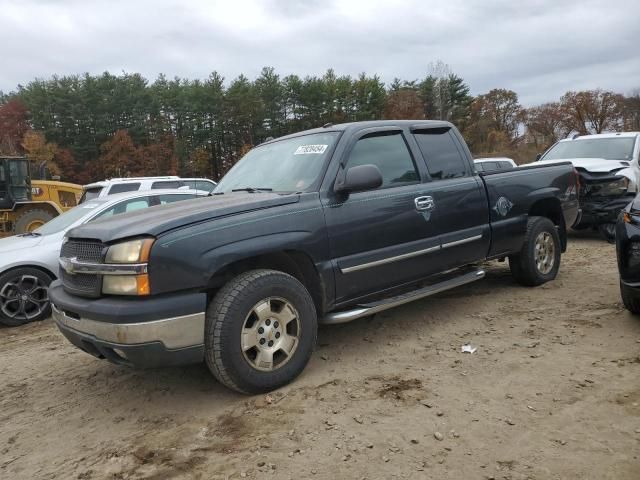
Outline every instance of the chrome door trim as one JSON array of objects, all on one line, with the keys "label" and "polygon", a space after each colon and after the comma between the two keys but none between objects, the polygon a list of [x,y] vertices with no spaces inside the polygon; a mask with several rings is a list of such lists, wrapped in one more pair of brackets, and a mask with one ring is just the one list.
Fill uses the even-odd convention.
[{"label": "chrome door trim", "polygon": [[398,261],[407,259],[437,251],[442,249],[449,248],[479,240],[484,236],[480,234],[475,236],[466,238],[427,248],[378,260],[344,268],[340,268],[341,273],[345,274]]},{"label": "chrome door trim", "polygon": [[482,238],[482,234],[474,236],[442,244],[443,249],[452,247],[472,242],[478,240]]},{"label": "chrome door trim", "polygon": [[436,251],[441,249],[440,245],[435,246],[424,249],[407,253],[370,262],[340,269],[342,273],[349,273],[369,268],[376,266],[382,265],[418,256]]}]

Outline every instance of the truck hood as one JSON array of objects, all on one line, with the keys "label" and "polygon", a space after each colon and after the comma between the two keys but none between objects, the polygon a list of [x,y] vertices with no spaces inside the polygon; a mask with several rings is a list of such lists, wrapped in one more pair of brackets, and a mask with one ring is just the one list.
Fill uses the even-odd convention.
[{"label": "truck hood", "polygon": [[295,203],[299,202],[299,195],[293,194],[284,195],[272,193],[243,193],[237,192],[190,200],[181,201],[165,205],[152,207],[95,221],[70,230],[66,236],[76,238],[96,239],[106,243],[117,240],[139,236],[158,236],[166,232],[193,224],[199,223],[231,215]]},{"label": "truck hood", "polygon": [[582,169],[594,173],[613,173],[629,167],[630,163],[624,160],[609,160],[601,158],[569,158],[565,159],[541,160],[536,162],[536,164],[552,164],[566,162],[571,162],[575,168]]}]

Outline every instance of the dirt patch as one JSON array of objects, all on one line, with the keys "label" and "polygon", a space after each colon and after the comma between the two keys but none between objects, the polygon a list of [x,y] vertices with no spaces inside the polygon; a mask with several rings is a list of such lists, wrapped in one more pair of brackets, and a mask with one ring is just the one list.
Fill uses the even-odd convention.
[{"label": "dirt patch", "polygon": [[382,398],[392,397],[396,399],[405,399],[405,392],[422,389],[423,385],[421,380],[415,378],[407,379],[400,378],[396,376],[387,378],[373,376],[375,377],[369,377],[368,381],[375,381],[383,383],[377,391],[378,396]]},{"label": "dirt patch", "polygon": [[[483,281],[348,324],[320,328],[318,348],[305,372],[295,383],[271,394],[245,398],[219,386],[204,366],[151,370],[135,370],[118,367],[84,354],[67,344],[50,320],[18,328],[0,328],[0,478],[23,479],[231,479],[442,478],[504,479],[517,480],[594,479],[637,480],[640,469],[638,446],[640,439],[640,318],[628,314],[620,304],[614,247],[586,234],[572,237],[557,280],[540,288],[523,288],[512,282],[506,263],[490,263]],[[460,347],[468,342],[479,349],[473,354],[461,354]]]}]

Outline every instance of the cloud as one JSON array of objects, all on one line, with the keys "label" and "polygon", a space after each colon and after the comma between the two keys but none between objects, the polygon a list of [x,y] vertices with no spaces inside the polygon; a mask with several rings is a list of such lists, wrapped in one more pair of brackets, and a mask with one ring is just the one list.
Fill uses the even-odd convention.
[{"label": "cloud", "polygon": [[565,91],[599,87],[625,93],[640,86],[640,55],[636,46],[640,5],[636,0],[572,1],[537,0],[532,2],[451,0],[447,2],[357,0],[343,1],[250,0],[220,1],[153,1],[5,0],[0,15],[3,36],[0,75],[0,90],[9,91],[36,78],[47,78],[54,74],[139,72],[152,81],[160,72],[172,77],[205,78],[214,69],[229,80],[242,73],[254,78],[264,66],[274,66],[279,74],[318,75],[333,67],[337,74],[377,74],[388,83],[395,77],[413,79],[425,77],[430,63],[441,59],[467,81],[475,95],[497,87],[514,89],[525,106],[555,100]]}]

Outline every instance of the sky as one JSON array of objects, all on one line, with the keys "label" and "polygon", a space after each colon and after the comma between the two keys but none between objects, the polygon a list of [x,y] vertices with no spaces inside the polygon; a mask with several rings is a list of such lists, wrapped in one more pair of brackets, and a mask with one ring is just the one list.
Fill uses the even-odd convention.
[{"label": "sky", "polygon": [[640,87],[640,0],[535,0],[523,1],[483,0],[407,1],[349,0],[151,0],[0,0],[0,91],[10,92],[34,79],[66,74],[139,72],[152,82],[162,72],[169,77],[206,78],[214,69],[229,81],[243,73],[253,80],[264,66],[273,66],[279,75],[321,75],[331,67],[339,75],[376,74],[388,84],[396,77],[408,80],[424,78],[429,72],[429,66],[440,59],[467,82],[474,96],[498,87],[516,91],[524,107],[557,100],[565,91],[600,88],[627,94]]}]

